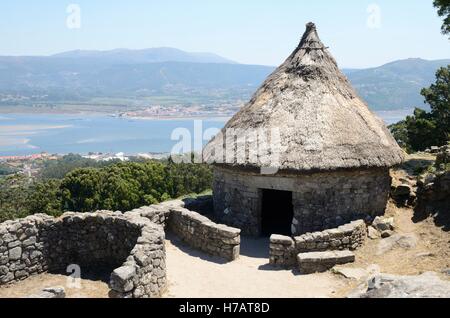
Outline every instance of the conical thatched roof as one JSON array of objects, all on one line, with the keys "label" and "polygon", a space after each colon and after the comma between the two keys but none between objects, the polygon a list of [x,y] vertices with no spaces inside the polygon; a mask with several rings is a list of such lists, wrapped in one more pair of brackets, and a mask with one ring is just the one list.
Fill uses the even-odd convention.
[{"label": "conical thatched roof", "polygon": [[[300,171],[345,169],[365,167],[389,167],[402,162],[404,158],[404,154],[382,121],[371,112],[366,104],[357,94],[347,79],[340,71],[334,59],[320,40],[315,25],[308,22],[306,31],[298,47],[284,63],[269,76],[253,97],[226,125],[223,131],[224,134],[232,128],[247,131],[258,129],[269,130],[277,127],[280,132],[280,146],[265,153],[280,150],[278,169]],[[246,151],[245,158],[234,157],[222,160],[217,149],[225,147],[225,138],[215,137],[205,148],[203,154],[206,161],[212,163],[255,168],[266,166],[264,159],[264,151],[253,157]],[[227,150],[236,146],[237,140],[226,144]],[[256,142],[250,138],[246,142],[249,146]]]}]

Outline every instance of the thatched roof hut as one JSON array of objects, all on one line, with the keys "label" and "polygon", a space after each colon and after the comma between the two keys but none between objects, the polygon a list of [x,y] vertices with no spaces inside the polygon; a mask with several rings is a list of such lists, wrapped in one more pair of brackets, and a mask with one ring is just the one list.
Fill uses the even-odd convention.
[{"label": "thatched roof hut", "polygon": [[[339,69],[336,62],[319,38],[315,25],[309,22],[300,44],[284,63],[271,74],[247,104],[228,122],[223,130],[204,148],[203,155],[205,160],[215,165],[214,192],[214,207],[217,218],[227,224],[241,228],[244,234],[300,234],[332,227],[361,218],[369,219],[384,213],[390,189],[389,167],[403,162],[404,154],[382,121],[372,113]],[[262,138],[269,143],[256,152],[247,150],[260,144]],[[260,172],[259,168],[276,168],[271,176]],[[254,131],[266,133],[265,138],[249,133]],[[276,153],[276,161],[266,159]],[[278,135],[269,133],[276,128]],[[231,139],[227,136],[232,130]]]},{"label": "thatched roof hut", "polygon": [[[300,44],[286,61],[271,74],[249,102],[227,123],[223,131],[238,129],[242,130],[280,128],[280,170],[315,171],[368,167],[389,167],[403,161],[403,152],[393,138],[383,122],[370,111],[366,103],[360,98],[346,78],[339,69],[336,62],[319,38],[314,23],[309,23]],[[242,162],[237,162],[236,158],[229,160],[216,155],[216,149],[224,146],[224,138],[214,138],[204,150],[204,158],[211,163],[224,163],[231,166],[262,167],[264,152],[252,158],[246,157]],[[237,146],[227,143],[228,148]]]}]

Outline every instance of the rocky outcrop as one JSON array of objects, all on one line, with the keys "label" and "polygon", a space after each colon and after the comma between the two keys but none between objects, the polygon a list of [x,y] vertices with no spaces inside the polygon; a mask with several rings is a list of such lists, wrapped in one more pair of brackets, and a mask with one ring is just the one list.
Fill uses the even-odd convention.
[{"label": "rocky outcrop", "polygon": [[395,225],[394,223],[394,219],[393,217],[389,218],[383,217],[376,217],[372,224],[372,226],[380,232],[387,231],[389,230],[390,231],[394,230]]},{"label": "rocky outcrop", "polygon": [[415,248],[418,242],[418,239],[416,235],[412,233],[407,234],[396,234],[388,238],[381,240],[378,246],[377,255],[381,255],[386,253],[392,250],[397,248],[404,249],[411,249]]},{"label": "rocky outcrop", "polygon": [[450,145],[447,145],[440,148],[437,154],[436,161],[436,166],[441,170],[445,170],[445,165],[450,164]]},{"label": "rocky outcrop", "polygon": [[437,171],[437,173],[427,174],[421,177],[418,183],[418,205],[421,206],[432,205],[434,204],[450,202],[450,171]]},{"label": "rocky outcrop", "polygon": [[347,297],[351,298],[450,298],[450,282],[442,280],[435,272],[429,272],[418,276],[401,276],[382,274],[371,277],[368,282],[360,286]]},{"label": "rocky outcrop", "polygon": [[441,227],[443,225],[448,229],[450,229],[450,156],[450,145],[440,148],[434,167],[419,178],[417,193],[417,204],[415,210],[417,219],[422,219],[427,217],[432,214]]},{"label": "rocky outcrop", "polygon": [[349,279],[357,281],[367,280],[369,277],[380,273],[380,268],[377,264],[374,264],[370,265],[366,268],[357,268],[345,267],[337,266],[332,269],[332,273],[343,277]]}]

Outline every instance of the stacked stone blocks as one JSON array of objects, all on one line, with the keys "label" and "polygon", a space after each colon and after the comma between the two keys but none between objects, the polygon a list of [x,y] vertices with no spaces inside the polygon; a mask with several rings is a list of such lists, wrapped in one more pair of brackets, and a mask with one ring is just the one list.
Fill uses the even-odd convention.
[{"label": "stacked stone blocks", "polygon": [[238,229],[214,223],[208,218],[197,213],[183,208],[172,208],[168,228],[181,239],[193,247],[212,255],[221,257],[229,261],[233,261],[239,257],[240,249],[240,230]]},{"label": "stacked stone blocks", "polygon": [[0,285],[22,280],[30,276],[48,271],[65,273],[68,265],[79,265],[81,271],[87,268],[105,268],[126,267],[133,273],[123,282],[117,279],[116,270],[111,277],[111,297],[158,297],[165,291],[167,283],[166,278],[165,255],[164,241],[165,235],[162,227],[153,223],[149,220],[133,214],[126,214],[100,211],[95,213],[66,213],[58,219],[45,215],[34,215],[20,220],[10,221],[0,224]]},{"label": "stacked stone blocks", "polygon": [[355,261],[355,256],[353,252],[346,250],[341,251],[314,252],[306,253],[300,253],[297,258],[300,274],[310,274],[320,272],[324,272],[332,268],[337,265],[350,263]]},{"label": "stacked stone blocks", "polygon": [[[110,279],[110,296],[120,298],[137,298],[160,297],[167,287],[166,266],[165,239],[164,228],[168,228],[188,244],[209,254],[219,256],[229,261],[235,260],[239,256],[240,246],[240,230],[223,225],[216,224],[204,216],[184,208],[185,203],[179,200],[175,200],[141,208],[126,213],[106,211],[98,211],[94,213],[78,213],[68,212],[58,218],[40,214],[0,224],[0,285],[17,282],[31,276],[49,271],[67,274],[66,270],[69,265],[78,265],[82,269],[101,268],[112,271]],[[203,197],[201,203],[207,202]],[[191,204],[197,204],[191,200]]]},{"label": "stacked stone blocks", "polygon": [[297,255],[301,253],[330,251],[341,250],[355,250],[364,245],[367,237],[367,228],[364,220],[358,220],[339,227],[335,229],[331,229],[320,232],[308,233],[294,238],[285,236],[276,235],[272,235],[270,239],[270,264],[278,266],[292,267],[297,265]]},{"label": "stacked stone blocks", "polygon": [[311,232],[315,232],[335,228],[355,220],[363,219],[370,223],[376,216],[384,215],[387,201],[389,197],[391,179],[388,169],[372,169],[365,171],[343,171],[302,174],[292,174],[262,175],[247,171],[235,170],[231,168],[214,167],[214,207],[215,219],[230,226],[240,228],[244,235],[257,236],[261,234],[261,225],[262,197],[264,189],[286,191],[292,192],[293,216],[291,233],[296,236]]}]

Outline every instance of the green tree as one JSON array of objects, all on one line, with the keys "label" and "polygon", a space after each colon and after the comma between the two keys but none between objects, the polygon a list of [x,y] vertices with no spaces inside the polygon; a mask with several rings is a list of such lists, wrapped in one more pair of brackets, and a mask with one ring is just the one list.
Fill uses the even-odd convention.
[{"label": "green tree", "polygon": [[210,167],[205,165],[165,163],[152,161],[141,163],[129,162],[116,164],[98,169],[91,168],[74,170],[63,179],[60,188],[63,208],[75,211],[87,212],[101,209],[127,211],[141,206],[153,204],[192,193],[199,193],[211,188],[212,180],[212,172]]},{"label": "green tree", "polygon": [[212,172],[210,166],[198,164],[177,164],[173,162],[151,161],[118,163],[98,168],[78,168],[68,173],[62,180],[56,179],[45,179],[33,182],[23,175],[18,174],[0,178],[0,222],[10,219],[20,218],[31,214],[42,213],[58,216],[65,211],[90,212],[100,210],[128,211],[142,206],[154,204],[174,198],[193,193],[200,193],[211,188],[212,180]]},{"label": "green tree", "polygon": [[77,154],[69,154],[57,160],[51,160],[45,161],[42,168],[40,172],[40,178],[45,179],[62,179],[67,174],[76,169],[81,168],[99,168],[109,166],[121,161],[116,160],[105,162],[98,162],[94,160],[85,158]]},{"label": "green tree", "polygon": [[68,174],[62,181],[61,185],[63,206],[65,210],[84,212],[94,211],[100,209],[101,205],[101,193],[104,176],[104,172],[99,169],[88,168],[86,169],[77,169]]},{"label": "green tree", "polygon": [[409,144],[408,131],[406,119],[395,124],[393,124],[388,127],[390,130],[393,136],[396,140],[400,146],[402,148],[409,152],[412,150]]},{"label": "green tree", "polygon": [[408,137],[409,143],[407,147],[415,151],[424,150],[433,146],[439,145],[439,144],[436,132],[436,123],[432,115],[421,109],[415,109],[414,116],[408,116],[406,119],[406,126]]},{"label": "green tree", "polygon": [[394,136],[400,145],[409,152],[414,151],[421,151],[433,146],[441,146],[446,144],[450,139],[450,65],[438,70],[436,74],[436,82],[428,88],[424,88],[421,92],[425,99],[425,103],[428,103],[431,107],[431,112],[427,112],[421,109],[415,109],[413,116],[408,116],[405,120],[393,125],[389,127]]},{"label": "green tree", "polygon": [[442,33],[445,34],[450,34],[450,0],[434,0],[433,4],[438,10],[438,15],[444,19],[442,27]]},{"label": "green tree", "polygon": [[30,191],[30,184],[28,178],[22,175],[17,174],[9,176],[0,179],[0,223],[7,220],[25,217],[29,215],[29,211],[27,207],[27,202]]},{"label": "green tree", "polygon": [[62,213],[62,202],[60,186],[61,186],[61,180],[48,180],[41,182],[35,183],[30,189],[30,194],[27,200],[27,207],[29,211],[29,214],[42,213],[54,216],[60,216]]},{"label": "green tree", "polygon": [[450,133],[450,64],[446,67],[443,67],[438,70],[436,74],[436,82],[429,87],[422,90],[421,93],[425,98],[425,102],[431,106],[431,115],[434,120],[436,125],[437,142],[440,146],[446,144],[449,139]]}]

